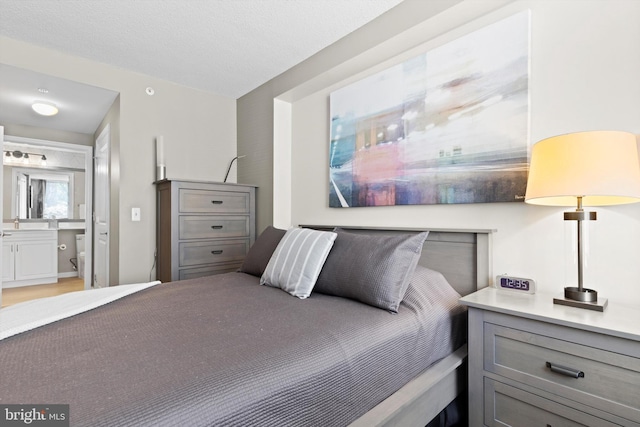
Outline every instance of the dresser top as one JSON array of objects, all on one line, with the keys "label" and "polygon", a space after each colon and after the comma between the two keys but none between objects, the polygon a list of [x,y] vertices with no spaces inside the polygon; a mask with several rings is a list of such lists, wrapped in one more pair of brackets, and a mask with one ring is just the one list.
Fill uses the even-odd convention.
[{"label": "dresser top", "polygon": [[467,306],[531,319],[620,337],[640,341],[640,309],[623,306],[609,302],[608,307],[602,312],[554,304],[553,298],[562,296],[550,293],[520,294],[513,292],[499,291],[491,286],[459,299],[461,303]]},{"label": "dresser top", "polygon": [[231,182],[220,182],[212,181],[196,180],[174,179],[168,178],[170,179],[165,179],[158,181],[156,181],[152,184],[158,185],[166,182],[167,183],[172,182],[188,184],[216,185],[229,186],[233,186],[253,188],[257,188],[257,185],[235,183]]}]

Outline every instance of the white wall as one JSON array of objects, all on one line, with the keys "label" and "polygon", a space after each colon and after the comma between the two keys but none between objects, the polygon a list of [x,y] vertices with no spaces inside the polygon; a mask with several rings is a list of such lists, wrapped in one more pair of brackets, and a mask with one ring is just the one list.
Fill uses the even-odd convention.
[{"label": "white wall", "polygon": [[[277,85],[287,89],[274,96],[292,103],[291,212],[279,212],[278,206],[274,206],[274,220],[291,215],[291,223],[417,227],[432,228],[471,228],[494,229],[493,272],[536,278],[541,291],[560,292],[564,286],[564,253],[565,227],[561,208],[532,206],[521,203],[413,206],[337,209],[328,209],[328,94],[335,88],[382,68],[529,7],[532,17],[531,123],[530,140],[534,142],[549,136],[568,132],[601,129],[626,130],[640,135],[640,2],[633,0],[566,0],[550,1],[535,0],[506,3],[498,1],[465,1],[346,61],[341,65],[317,74],[313,81],[298,82],[286,87],[286,81],[295,82],[296,76],[285,73],[277,79]],[[595,209],[599,215],[592,238],[596,270],[590,278],[601,295],[613,301],[636,306],[640,303],[640,204]],[[411,10],[402,3],[393,17],[395,23],[399,12]],[[239,112],[239,127],[244,120]],[[379,57],[372,66],[371,57]],[[375,25],[385,25],[383,18]],[[331,47],[321,54],[329,55]]]},{"label": "white wall", "polygon": [[[222,181],[229,161],[236,155],[236,123],[235,100],[182,86],[169,82],[0,36],[0,62],[46,74],[112,90],[120,93],[119,179],[118,204],[119,253],[117,283],[147,282],[152,265],[155,246],[155,189],[154,140],[157,135],[164,135],[168,178]],[[141,222],[131,222],[131,207],[141,207]],[[155,89],[155,96],[148,96],[144,91],[149,85]],[[233,173],[229,181],[236,180]]]},{"label": "white wall", "polygon": [[278,207],[279,214],[275,216],[273,224],[275,227],[286,228],[291,224],[291,214],[292,210],[291,199],[291,167],[292,161],[291,157],[292,149],[292,105],[290,103],[276,99],[274,102],[274,145],[273,150],[278,153],[273,162],[273,205]]}]

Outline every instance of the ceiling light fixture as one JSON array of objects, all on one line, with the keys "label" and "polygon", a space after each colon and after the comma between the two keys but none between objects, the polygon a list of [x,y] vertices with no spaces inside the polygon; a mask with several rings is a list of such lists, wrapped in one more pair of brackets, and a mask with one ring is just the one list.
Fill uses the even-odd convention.
[{"label": "ceiling light fixture", "polygon": [[32,109],[37,113],[44,116],[53,116],[57,114],[59,110],[58,109],[54,104],[43,102],[37,102],[33,104],[32,105]]}]

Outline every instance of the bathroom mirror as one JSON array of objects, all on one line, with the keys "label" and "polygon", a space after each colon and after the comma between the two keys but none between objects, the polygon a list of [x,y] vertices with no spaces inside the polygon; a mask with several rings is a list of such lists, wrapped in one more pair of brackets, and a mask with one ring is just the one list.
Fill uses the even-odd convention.
[{"label": "bathroom mirror", "polygon": [[84,204],[84,172],[58,169],[54,170],[39,168],[9,167],[11,171],[11,218],[28,219],[71,219],[78,218],[81,210],[79,206]]}]

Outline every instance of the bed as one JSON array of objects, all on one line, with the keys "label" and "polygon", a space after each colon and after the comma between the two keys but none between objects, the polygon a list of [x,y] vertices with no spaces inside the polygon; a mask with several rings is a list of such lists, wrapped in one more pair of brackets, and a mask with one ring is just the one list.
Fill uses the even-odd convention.
[{"label": "bed", "polygon": [[[379,308],[355,299],[315,291],[303,300],[287,294],[280,287],[260,286],[261,277],[243,271],[171,283],[130,285],[25,303],[21,311],[28,317],[17,320],[21,307],[0,310],[0,324],[4,338],[0,343],[0,404],[23,403],[70,404],[71,425],[284,425],[423,426],[440,413],[465,388],[466,314],[457,304],[457,298],[487,284],[489,276],[490,231],[429,230],[404,297],[396,310]],[[336,250],[341,239],[379,238],[418,234],[418,230],[381,230],[345,228],[331,251]],[[334,227],[307,226],[303,229],[324,232]],[[320,274],[326,285],[328,270],[325,266]],[[91,299],[88,312],[83,310],[88,295]]]}]

